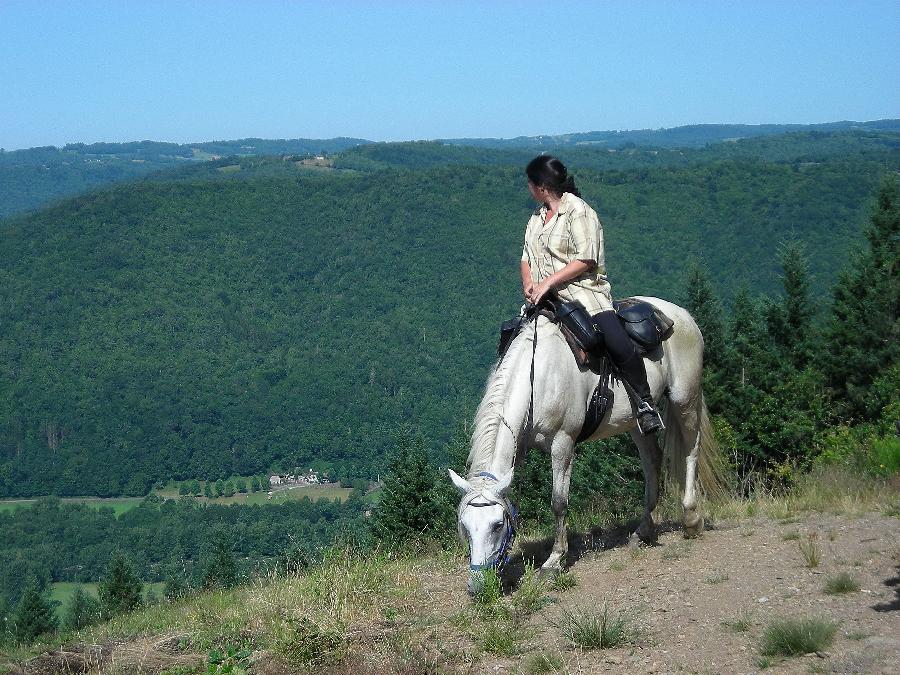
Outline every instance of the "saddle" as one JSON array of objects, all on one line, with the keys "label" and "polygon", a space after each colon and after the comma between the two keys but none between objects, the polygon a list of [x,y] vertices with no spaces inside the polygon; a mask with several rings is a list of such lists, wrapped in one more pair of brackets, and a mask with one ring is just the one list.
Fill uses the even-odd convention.
[{"label": "saddle", "polygon": [[[584,424],[576,442],[581,442],[592,435],[612,403],[613,395],[610,382],[614,373],[609,359],[603,350],[597,350],[596,345],[603,340],[597,337],[598,332],[583,307],[578,303],[567,303],[552,299],[538,307],[528,307],[520,316],[502,323],[497,355],[502,359],[512,341],[526,323],[541,314],[558,325],[580,368],[588,368],[601,376],[588,405]],[[674,331],[674,321],[650,303],[634,298],[627,298],[613,303],[613,307],[625,331],[642,355],[658,348]]]},{"label": "saddle", "polygon": [[[568,303],[550,300],[537,307],[529,307],[520,316],[502,323],[497,355],[502,358],[514,338],[520,331],[525,322],[538,315],[543,315],[558,325],[580,368],[589,367],[599,373],[591,364],[599,358],[591,352],[597,341],[596,336],[590,333],[596,330],[582,307],[577,303]],[[642,355],[652,351],[673,334],[674,321],[650,303],[631,297],[613,303],[614,309],[627,334]]]}]

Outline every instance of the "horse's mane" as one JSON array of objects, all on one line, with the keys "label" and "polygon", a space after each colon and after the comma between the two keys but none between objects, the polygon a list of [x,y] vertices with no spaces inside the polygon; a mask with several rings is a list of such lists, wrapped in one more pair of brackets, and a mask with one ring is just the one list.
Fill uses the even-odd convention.
[{"label": "horse's mane", "polygon": [[512,342],[503,358],[499,360],[489,376],[484,395],[476,412],[474,428],[471,439],[471,446],[467,461],[470,476],[476,472],[485,470],[493,455],[497,433],[501,423],[501,416],[511,380],[509,374],[514,370],[521,352],[531,345],[531,329],[523,329]]}]

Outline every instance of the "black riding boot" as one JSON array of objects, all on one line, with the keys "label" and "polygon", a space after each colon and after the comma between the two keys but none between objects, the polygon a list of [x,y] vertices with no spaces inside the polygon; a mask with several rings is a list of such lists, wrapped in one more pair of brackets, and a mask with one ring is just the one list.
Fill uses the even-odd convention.
[{"label": "black riding boot", "polygon": [[640,353],[635,349],[632,355],[623,362],[616,364],[622,374],[634,390],[640,400],[637,410],[638,425],[641,431],[645,435],[656,432],[663,428],[661,417],[655,406],[647,379],[646,370]]},{"label": "black riding boot", "polygon": [[647,380],[646,370],[640,353],[627,335],[614,311],[606,311],[593,316],[593,320],[596,326],[602,332],[607,354],[609,355],[630,388],[639,400],[637,404],[637,417],[640,430],[645,435],[655,432],[663,428],[661,417],[654,404]]}]

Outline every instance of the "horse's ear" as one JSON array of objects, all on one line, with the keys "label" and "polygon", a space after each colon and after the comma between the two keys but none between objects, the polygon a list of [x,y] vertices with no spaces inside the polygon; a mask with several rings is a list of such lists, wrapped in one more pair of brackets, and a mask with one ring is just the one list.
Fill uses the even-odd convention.
[{"label": "horse's ear", "polygon": [[448,468],[448,472],[452,481],[461,494],[466,494],[471,490],[471,486],[468,481],[461,477],[451,469]]},{"label": "horse's ear", "polygon": [[499,496],[504,498],[512,483],[514,468],[510,468],[509,472],[499,478],[496,486],[492,490]]}]

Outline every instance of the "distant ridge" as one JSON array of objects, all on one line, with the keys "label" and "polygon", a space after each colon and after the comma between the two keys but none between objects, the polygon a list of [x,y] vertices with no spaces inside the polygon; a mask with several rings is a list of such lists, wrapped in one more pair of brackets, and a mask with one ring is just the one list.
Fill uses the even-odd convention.
[{"label": "distant ridge", "polygon": [[900,119],[885,119],[865,122],[845,121],[815,124],[767,124],[757,125],[735,124],[702,124],[658,129],[591,131],[557,135],[522,136],[509,139],[491,138],[473,138],[437,139],[441,143],[501,149],[593,145],[617,148],[630,145],[666,148],[689,147],[693,148],[702,147],[708,144],[762,136],[779,135],[794,132],[807,132],[811,131],[830,132],[851,130],[900,131]]}]

